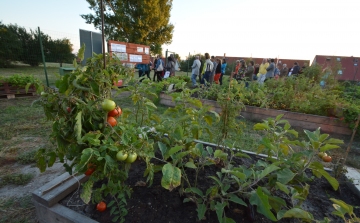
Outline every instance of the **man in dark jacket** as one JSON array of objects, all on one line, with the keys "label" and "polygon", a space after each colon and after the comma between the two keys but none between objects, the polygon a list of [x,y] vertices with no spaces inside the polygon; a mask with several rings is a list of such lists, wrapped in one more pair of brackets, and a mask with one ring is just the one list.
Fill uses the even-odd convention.
[{"label": "man in dark jacket", "polygon": [[291,72],[291,76],[292,75],[298,76],[300,69],[300,67],[297,62],[295,62]]}]

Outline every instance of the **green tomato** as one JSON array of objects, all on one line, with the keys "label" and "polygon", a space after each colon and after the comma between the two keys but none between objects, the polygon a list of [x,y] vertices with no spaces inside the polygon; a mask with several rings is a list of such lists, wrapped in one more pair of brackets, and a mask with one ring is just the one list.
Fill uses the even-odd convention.
[{"label": "green tomato", "polygon": [[129,154],[125,161],[125,162],[129,163],[133,163],[137,158],[137,154],[134,152],[133,152]]},{"label": "green tomato", "polygon": [[119,161],[123,161],[127,159],[128,158],[128,154],[123,152],[124,151],[119,151],[116,155],[117,160]]},{"label": "green tomato", "polygon": [[324,152],[319,152],[318,155],[319,158],[321,158],[325,156],[326,156],[328,155]]},{"label": "green tomato", "polygon": [[103,110],[107,111],[108,112],[114,110],[116,106],[115,102],[109,99],[105,99],[102,103],[102,106]]}]

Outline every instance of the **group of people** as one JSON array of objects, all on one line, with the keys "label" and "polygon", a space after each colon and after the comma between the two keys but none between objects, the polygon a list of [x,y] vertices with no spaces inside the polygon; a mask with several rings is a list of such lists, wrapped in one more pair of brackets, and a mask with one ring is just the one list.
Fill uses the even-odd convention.
[{"label": "group of people", "polygon": [[[255,64],[254,66],[254,61],[249,61],[247,65],[244,60],[237,60],[236,63],[235,71],[231,73],[231,77],[239,81],[241,80],[250,81],[256,81],[261,84],[268,80],[273,78],[278,79],[282,77],[294,76],[298,76],[305,67],[306,66],[300,67],[296,61],[294,64],[294,66],[289,69],[286,64],[279,63],[275,64],[275,59],[270,59],[264,58],[261,64]],[[248,82],[246,82],[246,86],[248,86]]]},{"label": "group of people", "polygon": [[[305,67],[305,65],[301,68],[297,62],[289,69],[286,64],[279,63],[275,64],[275,60],[273,59],[264,58],[261,64],[254,64],[254,61],[250,61],[246,64],[245,60],[241,59],[236,61],[236,65],[234,70],[230,75],[230,79],[234,79],[238,81],[245,81],[246,88],[248,86],[250,81],[256,81],[261,84],[268,80],[273,78],[278,79],[282,77],[293,76],[297,76]],[[225,58],[221,59],[210,55],[209,53],[205,53],[205,61],[201,61],[199,56],[195,56],[195,59],[191,67],[192,71],[191,79],[193,87],[197,87],[197,78],[201,84],[223,84],[223,76],[225,73],[227,65]],[[176,66],[176,60],[172,53],[167,59],[166,65],[159,54],[155,59],[153,64],[150,60],[150,64],[141,64],[137,67],[139,70],[139,78],[146,75],[151,81],[150,71],[154,69],[153,81],[160,81],[164,78],[175,76]]]},{"label": "group of people", "polygon": [[146,75],[151,81],[150,72],[151,70],[155,70],[154,71],[153,81],[162,81],[163,78],[166,78],[171,76],[175,76],[176,66],[177,61],[176,60],[173,54],[172,54],[167,58],[167,62],[165,67],[165,63],[161,57],[161,55],[158,55],[155,59],[153,64],[150,60],[149,64],[139,64],[138,63],[137,68],[139,72],[139,76],[140,78]]},{"label": "group of people", "polygon": [[192,74],[191,78],[193,87],[197,87],[197,78],[199,78],[199,82],[204,85],[205,84],[211,84],[213,83],[222,85],[222,79],[224,74],[225,74],[227,64],[225,59],[216,58],[212,55],[210,59],[210,53],[205,53],[205,62],[200,61],[199,56],[196,56],[192,66],[191,65],[192,70]]}]

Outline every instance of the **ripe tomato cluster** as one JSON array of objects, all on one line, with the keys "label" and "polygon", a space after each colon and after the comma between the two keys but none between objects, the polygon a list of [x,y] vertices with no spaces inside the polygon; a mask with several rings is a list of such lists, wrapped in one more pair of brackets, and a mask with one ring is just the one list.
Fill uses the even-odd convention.
[{"label": "ripe tomato cluster", "polygon": [[108,112],[107,122],[113,127],[117,125],[117,121],[116,118],[118,118],[122,113],[122,111],[120,107],[116,106],[116,103],[113,101],[109,99],[105,99],[102,103],[102,109]]}]

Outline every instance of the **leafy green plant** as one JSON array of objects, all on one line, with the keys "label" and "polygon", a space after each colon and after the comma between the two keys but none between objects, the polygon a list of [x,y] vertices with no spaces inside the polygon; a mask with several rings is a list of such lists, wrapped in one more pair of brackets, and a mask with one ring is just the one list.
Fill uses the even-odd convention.
[{"label": "leafy green plant", "polygon": [[[344,202],[343,201],[332,198],[329,199],[333,202],[333,206],[335,210],[335,211],[332,212],[332,214],[340,217],[344,220],[345,223],[356,223],[360,222],[360,218],[357,217],[353,211],[353,207],[351,205],[347,204]],[[346,217],[347,214],[349,218]]]}]

